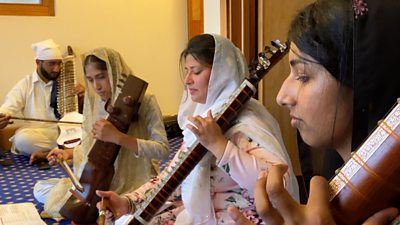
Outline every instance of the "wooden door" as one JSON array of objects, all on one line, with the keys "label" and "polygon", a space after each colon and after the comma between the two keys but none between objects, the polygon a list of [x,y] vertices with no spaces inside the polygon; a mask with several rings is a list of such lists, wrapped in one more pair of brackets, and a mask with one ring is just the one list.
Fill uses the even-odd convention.
[{"label": "wooden door", "polygon": [[[296,130],[291,127],[289,115],[287,111],[276,103],[276,97],[283,82],[289,73],[288,55],[286,56],[269,73],[263,80],[259,91],[262,93],[262,102],[271,113],[279,122],[285,144],[291,158],[296,175],[300,175],[301,173],[298,154]],[[292,19],[298,10],[305,6],[305,5],[314,1],[310,0],[258,0],[259,12],[259,37],[259,50],[261,50],[264,45],[269,45],[271,40],[279,39],[282,41],[287,41],[287,32]]]}]

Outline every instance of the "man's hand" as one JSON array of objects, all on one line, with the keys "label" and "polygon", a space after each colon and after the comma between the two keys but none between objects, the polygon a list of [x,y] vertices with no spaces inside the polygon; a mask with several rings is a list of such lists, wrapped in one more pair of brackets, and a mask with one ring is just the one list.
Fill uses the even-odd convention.
[{"label": "man's hand", "polygon": [[78,83],[75,87],[75,90],[74,90],[79,99],[83,99],[85,92],[85,87],[82,85]]},{"label": "man's hand", "polygon": [[6,127],[9,123],[10,122],[10,118],[11,116],[6,114],[0,113],[0,129],[2,129]]}]

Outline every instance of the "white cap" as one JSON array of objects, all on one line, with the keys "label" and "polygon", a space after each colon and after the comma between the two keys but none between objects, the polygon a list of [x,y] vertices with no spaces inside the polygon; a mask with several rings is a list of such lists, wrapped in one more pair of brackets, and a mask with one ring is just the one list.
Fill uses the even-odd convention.
[{"label": "white cap", "polygon": [[32,44],[32,46],[31,46],[34,51],[36,55],[36,59],[43,60],[47,60],[62,59],[62,55],[58,44],[57,44],[51,39],[47,39],[47,40]]}]

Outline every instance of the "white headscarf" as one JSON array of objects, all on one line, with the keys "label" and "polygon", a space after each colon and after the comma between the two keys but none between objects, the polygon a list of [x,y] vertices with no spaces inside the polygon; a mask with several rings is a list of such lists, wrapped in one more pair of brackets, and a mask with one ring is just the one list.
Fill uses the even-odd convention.
[{"label": "white headscarf", "polygon": [[[86,85],[83,115],[94,115],[92,116],[84,116],[83,127],[84,132],[81,148],[75,148],[74,155],[74,171],[80,176],[87,161],[87,158],[89,151],[94,143],[93,135],[91,133],[93,125],[97,119],[106,117],[107,113],[104,108],[105,102],[101,100],[100,96],[96,94],[93,88],[89,88],[89,84],[85,78]],[[131,70],[117,51],[107,48],[98,48],[82,54],[83,63],[88,55],[93,55],[105,62],[106,62],[109,80],[112,91],[112,96],[110,100],[113,103],[119,94],[120,94],[123,83],[127,78],[120,74],[131,75]]]},{"label": "white headscarf", "polygon": [[[196,138],[194,134],[185,127],[188,122],[188,117],[198,115],[205,117],[210,108],[214,116],[224,103],[228,103],[231,95],[238,89],[248,74],[248,67],[243,55],[239,49],[235,47],[231,41],[221,36],[213,34],[215,42],[215,51],[208,89],[206,103],[204,104],[193,102],[186,89],[184,91],[178,114],[178,122],[183,131],[185,144],[193,143]],[[210,191],[210,165],[215,158],[209,151],[189,175],[182,184],[182,197],[185,207],[184,211],[178,215],[177,224],[202,224],[213,225],[217,224]],[[284,146],[279,127],[275,120],[266,110],[263,106],[252,99],[243,108],[238,117],[235,121],[235,125],[224,134],[226,135],[240,131],[247,134],[260,144],[267,151],[271,152],[291,167],[290,160]],[[294,174],[291,171],[289,175],[290,183],[289,192],[296,197],[298,196],[297,185]],[[267,136],[272,138],[264,140]],[[247,190],[251,193],[254,190]]]},{"label": "white headscarf", "polygon": [[197,115],[205,115],[209,109],[218,109],[223,104],[227,102],[227,100],[243,81],[248,73],[248,69],[244,59],[240,50],[233,45],[231,41],[219,35],[213,35],[215,42],[215,51],[212,69],[208,89],[207,98],[205,104],[193,102],[188,94],[187,90],[185,88],[179,109],[178,116],[178,123],[183,130],[186,126],[188,116]]},{"label": "white headscarf", "polygon": [[[93,89],[89,87],[87,80],[85,79],[86,84],[83,115],[85,115],[83,121],[82,144],[76,147],[75,148],[73,154],[73,161],[74,173],[77,177],[79,179],[83,171],[88,159],[88,155],[94,143],[93,135],[91,133],[93,125],[98,118],[105,118],[108,114],[104,108],[105,102],[101,100],[100,96],[95,93]],[[112,94],[111,99],[113,103],[115,99],[119,94],[121,90],[118,84],[118,82],[127,80],[120,74],[131,74],[131,71],[122,58],[119,53],[114,50],[106,48],[98,48],[86,53],[82,56],[84,61],[87,56],[93,55],[106,62]],[[52,217],[60,217],[59,211],[72,194],[68,190],[73,186],[69,178],[62,178],[50,191],[44,206],[45,211]],[[119,158],[123,154],[133,154],[133,151],[119,151]]]}]

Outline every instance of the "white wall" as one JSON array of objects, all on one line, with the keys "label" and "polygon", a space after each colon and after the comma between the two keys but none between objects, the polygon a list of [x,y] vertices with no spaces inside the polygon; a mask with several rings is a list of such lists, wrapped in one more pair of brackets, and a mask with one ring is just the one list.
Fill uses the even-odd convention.
[{"label": "white wall", "polygon": [[204,0],[204,31],[205,33],[209,33],[220,34],[221,33],[220,12],[220,1],[216,0]]},{"label": "white wall", "polygon": [[[56,0],[55,17],[0,16],[1,37],[0,42],[0,74],[1,78],[0,91],[0,97],[1,101],[14,84],[35,69],[34,54],[30,46],[35,42],[49,38],[53,38],[65,51],[67,45],[71,45],[76,54],[79,55],[88,50],[99,47],[111,47],[120,52],[135,74],[149,82],[149,91],[155,93],[164,115],[176,114],[183,86],[180,77],[178,65],[179,55],[187,41],[187,4],[185,0],[160,0],[154,1],[140,0]],[[77,59],[78,79],[82,84],[83,79],[80,55]]]}]

